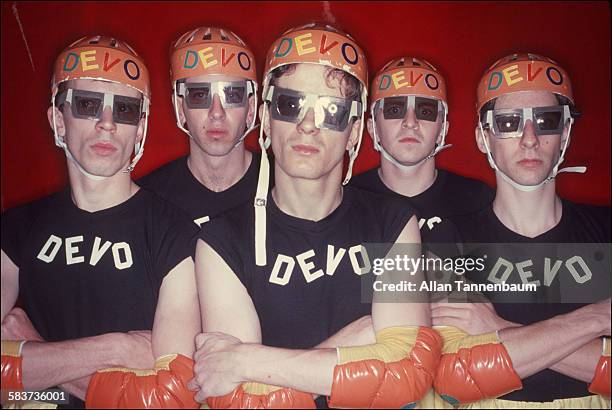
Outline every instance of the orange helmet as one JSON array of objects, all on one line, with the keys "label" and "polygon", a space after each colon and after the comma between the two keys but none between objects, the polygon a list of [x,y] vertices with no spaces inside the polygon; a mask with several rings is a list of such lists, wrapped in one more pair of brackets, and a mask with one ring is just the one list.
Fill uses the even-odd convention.
[{"label": "orange helmet", "polygon": [[447,97],[445,80],[435,67],[425,60],[409,56],[405,56],[391,61],[378,71],[373,81],[371,89],[371,97],[372,103],[384,98],[409,94],[423,96],[437,99],[447,102]]},{"label": "orange helmet", "polygon": [[[144,129],[142,140],[135,144],[134,157],[125,172],[132,171],[144,152],[144,144],[146,140],[151,93],[149,73],[144,61],[132,47],[125,42],[113,37],[96,35],[94,36],[86,36],[74,42],[61,52],[55,61],[52,79],[52,92],[51,103],[54,108],[59,84],[65,81],[77,79],[103,80],[123,84],[133,88],[143,94],[142,110],[145,114]],[[53,128],[56,145],[64,149],[67,157],[73,161],[82,173],[93,179],[103,179],[105,178],[87,173],[74,158],[68,149],[62,137],[58,135],[54,115],[53,117]]]},{"label": "orange helmet", "polygon": [[343,70],[354,76],[362,83],[363,87],[367,89],[368,82],[367,61],[364,53],[351,36],[330,25],[319,23],[310,23],[285,31],[271,46],[266,56],[264,71],[264,92],[266,87],[269,73],[278,67],[289,64],[302,63],[311,63],[324,65]]},{"label": "orange helmet", "polygon": [[53,98],[57,92],[57,86],[62,82],[74,79],[99,79],[124,84],[139,90],[149,101],[151,96],[149,76],[149,72],[143,60],[130,45],[123,41],[112,37],[99,36],[86,36],[74,42],[61,52],[55,61],[52,82]]},{"label": "orange helmet", "polygon": [[241,38],[231,31],[214,27],[200,27],[184,34],[171,46],[171,78],[173,85],[181,79],[208,74],[217,74],[240,77],[257,82],[255,59],[254,55]]},{"label": "orange helmet", "polygon": [[548,91],[565,97],[574,103],[571,83],[567,72],[551,59],[539,55],[528,53],[512,54],[498,60],[485,72],[479,82],[477,90],[477,111],[489,101],[503,94],[522,91]]}]

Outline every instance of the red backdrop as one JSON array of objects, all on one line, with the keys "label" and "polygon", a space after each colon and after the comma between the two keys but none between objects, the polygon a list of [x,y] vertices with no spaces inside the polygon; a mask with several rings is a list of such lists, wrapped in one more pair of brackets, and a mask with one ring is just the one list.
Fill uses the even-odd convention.
[{"label": "red backdrop", "polygon": [[[126,40],[144,57],[151,73],[153,98],[146,152],[134,172],[135,177],[142,176],[162,164],[188,151],[187,138],[176,126],[171,104],[168,52],[170,43],[190,29],[203,25],[219,25],[235,31],[251,46],[257,58],[259,74],[267,48],[285,29],[313,20],[326,20],[337,24],[353,35],[366,52],[371,75],[391,58],[403,55],[419,56],[433,63],[446,77],[449,89],[450,131],[447,141],[455,146],[438,156],[439,166],[494,184],[494,176],[483,155],[477,151],[474,141],[476,83],[483,71],[499,57],[518,51],[543,54],[556,60],[571,74],[577,105],[584,115],[574,126],[572,142],[564,165],[588,165],[587,175],[563,174],[558,179],[559,192],[566,198],[582,202],[610,204],[610,5],[606,2],[293,2],[2,2],[2,16],[1,205],[3,210],[58,190],[66,183],[65,156],[55,145],[45,116],[50,96],[50,77],[54,57],[69,43],[87,34],[108,34]],[[377,165],[380,160],[367,133],[355,168],[358,173]],[[246,142],[249,147],[256,147],[256,136],[251,134]]]}]

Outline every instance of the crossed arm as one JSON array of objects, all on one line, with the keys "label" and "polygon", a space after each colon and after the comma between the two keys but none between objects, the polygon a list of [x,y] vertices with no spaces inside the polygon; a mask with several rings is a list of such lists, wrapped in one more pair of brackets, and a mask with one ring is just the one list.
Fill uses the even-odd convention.
[{"label": "crossed arm", "polygon": [[[363,344],[376,342],[375,334],[380,330],[395,327],[430,326],[429,307],[427,303],[372,303],[372,330],[367,318],[362,318],[350,325],[351,329],[341,331],[314,349],[280,349],[261,345],[261,332],[258,316],[248,292],[225,261],[206,242],[199,240],[196,253],[196,272],[204,330],[206,333],[195,338],[198,349],[194,357],[196,361],[195,369],[196,377],[190,384],[192,388],[199,390],[195,400],[202,401],[206,398],[228,394],[242,383],[249,381],[278,386],[321,395],[332,395],[336,368],[339,364],[338,353],[334,347],[341,345],[351,336],[358,334]],[[406,225],[396,242],[417,244],[420,240],[416,219],[412,218]],[[420,280],[419,274],[411,280]]]},{"label": "crossed arm", "polygon": [[[193,262],[191,258],[186,258],[172,269],[166,276],[162,284],[159,295],[152,335],[147,332],[109,333],[98,336],[51,343],[40,341],[26,343],[21,351],[22,361],[22,380],[24,388],[30,390],[42,389],[58,385],[81,398],[85,398],[85,392],[91,376],[99,370],[115,367],[145,369],[151,369],[154,365],[156,357],[170,353],[181,354],[191,358],[195,347],[193,343],[194,337],[200,330],[200,322],[195,285]],[[2,250],[2,319],[4,320],[14,306],[18,293],[18,281],[19,269]],[[5,340],[5,328],[4,323],[2,339]]]}]

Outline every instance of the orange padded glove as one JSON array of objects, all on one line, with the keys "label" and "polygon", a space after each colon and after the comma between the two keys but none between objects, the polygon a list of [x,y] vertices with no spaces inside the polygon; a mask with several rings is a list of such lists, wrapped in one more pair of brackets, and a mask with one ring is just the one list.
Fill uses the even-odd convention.
[{"label": "orange padded glove", "polygon": [[609,397],[611,396],[611,366],[610,359],[611,355],[610,338],[603,338],[603,351],[595,370],[595,374],[588,389],[591,393],[598,394]]},{"label": "orange padded glove", "polygon": [[394,327],[384,329],[376,335],[377,344],[365,346],[338,348],[338,364],[334,369],[332,389],[328,403],[330,407],[358,408],[362,407],[375,408],[401,408],[413,405],[423,397],[431,387],[439,360],[442,344],[442,340],[436,331],[427,327]]},{"label": "orange padded glove", "polygon": [[194,377],[193,368],[194,363],[192,359],[179,354],[161,356],[157,359],[154,370],[137,370],[122,368],[111,368],[98,371],[93,375],[88,387],[86,401],[86,408],[198,408],[199,404],[194,399],[194,393],[187,388],[188,381]]},{"label": "orange padded glove", "polygon": [[207,398],[207,404],[212,408],[225,409],[230,408],[249,409],[282,409],[301,408],[312,409],[316,408],[312,395],[294,389],[284,388],[249,382],[241,385],[232,392],[224,396]]},{"label": "orange padded glove", "polygon": [[22,376],[22,364],[21,349],[25,341],[1,341],[1,379],[2,389],[23,391]]},{"label": "orange padded glove", "polygon": [[443,326],[437,328],[444,340],[443,352],[437,372],[434,384],[436,390],[444,400],[454,405],[477,401],[487,398],[495,398],[522,388],[522,382],[514,370],[511,359],[507,351],[495,333],[471,336],[455,327]]}]

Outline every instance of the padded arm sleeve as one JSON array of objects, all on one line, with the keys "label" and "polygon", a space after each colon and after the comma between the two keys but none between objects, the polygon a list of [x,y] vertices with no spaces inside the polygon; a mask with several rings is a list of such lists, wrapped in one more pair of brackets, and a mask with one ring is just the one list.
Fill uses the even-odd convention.
[{"label": "padded arm sleeve", "polygon": [[207,398],[207,403],[211,408],[226,409],[231,408],[250,409],[269,409],[273,408],[282,409],[301,408],[312,409],[316,408],[312,395],[292,389],[273,386],[258,383],[248,382],[241,385],[232,392],[224,396]]},{"label": "padded arm sleeve", "polygon": [[444,342],[442,355],[435,379],[434,385],[437,392],[446,401],[453,405],[477,401],[487,398],[495,398],[522,388],[521,380],[514,370],[510,356],[495,332],[481,335],[469,335],[457,328],[448,326],[436,328],[442,335]]},{"label": "padded arm sleeve", "polygon": [[331,395],[328,401],[330,407],[371,408],[401,408],[414,406],[428,391],[432,385],[436,369],[438,365],[442,346],[442,339],[436,331],[427,327],[392,327],[381,330],[376,336],[377,344],[363,346],[338,348],[338,363],[334,369],[333,381]]},{"label": "padded arm sleeve", "polygon": [[110,368],[96,372],[92,377],[87,390],[86,403],[87,408],[198,408],[199,404],[194,399],[194,393],[187,388],[188,381],[194,377],[193,368],[194,363],[192,359],[179,354],[160,356],[156,361],[154,370],[138,370],[123,368]]},{"label": "padded arm sleeve", "polygon": [[595,374],[589,386],[589,392],[609,397],[611,396],[611,365],[610,361],[611,353],[610,338],[603,337],[603,351],[595,370]]},{"label": "padded arm sleeve", "polygon": [[3,341],[1,343],[1,379],[2,389],[11,390],[23,390],[22,377],[22,362],[21,349],[25,341]]}]

